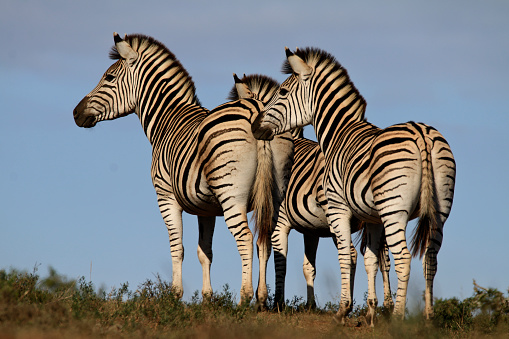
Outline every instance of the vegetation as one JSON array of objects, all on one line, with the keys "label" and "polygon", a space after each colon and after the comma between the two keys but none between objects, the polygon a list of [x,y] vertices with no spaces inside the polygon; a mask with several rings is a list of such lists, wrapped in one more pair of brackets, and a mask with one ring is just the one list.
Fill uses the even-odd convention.
[{"label": "vegetation", "polygon": [[148,280],[132,291],[127,283],[109,292],[96,291],[92,283],[82,278],[76,281],[60,275],[51,267],[47,278],[40,279],[36,269],[31,273],[14,270],[0,270],[0,338],[111,338],[303,338],[307,337],[318,338],[382,338],[386,337],[401,338],[415,337],[424,338],[458,338],[509,337],[509,300],[500,291],[480,287],[474,282],[473,296],[463,300],[453,299],[435,299],[435,318],[431,323],[418,316],[408,314],[405,321],[390,320],[383,308],[379,309],[379,321],[374,329],[365,324],[366,306],[356,306],[345,327],[335,324],[333,316],[338,307],[337,303],[328,302],[323,309],[308,310],[302,297],[298,297],[288,300],[286,309],[282,312],[256,312],[253,305],[238,305],[234,295],[226,284],[222,291],[214,294],[207,300],[203,300],[197,291],[189,302],[179,300],[172,291],[171,284],[157,277],[154,281]]}]

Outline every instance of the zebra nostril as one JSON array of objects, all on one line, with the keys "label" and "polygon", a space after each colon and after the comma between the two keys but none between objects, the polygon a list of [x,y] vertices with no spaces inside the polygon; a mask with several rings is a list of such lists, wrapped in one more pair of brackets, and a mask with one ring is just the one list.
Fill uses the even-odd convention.
[{"label": "zebra nostril", "polygon": [[73,111],[73,115],[74,119],[80,118],[78,117],[83,114],[85,109],[87,108],[88,100],[88,98],[86,97],[82,99],[74,109]]}]

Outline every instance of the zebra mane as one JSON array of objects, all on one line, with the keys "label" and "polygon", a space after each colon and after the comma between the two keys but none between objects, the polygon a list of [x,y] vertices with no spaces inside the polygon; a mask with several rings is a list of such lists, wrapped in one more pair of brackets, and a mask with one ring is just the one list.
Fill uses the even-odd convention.
[{"label": "zebra mane", "polygon": [[[330,65],[334,67],[333,71],[343,69],[346,74],[346,70],[342,67],[332,54],[318,48],[312,47],[307,47],[303,48],[299,48],[293,53],[298,56],[309,65],[315,68],[323,64]],[[287,74],[292,74],[293,71],[287,59],[285,59],[282,68],[282,73]]]},{"label": "zebra mane", "polygon": [[[279,83],[274,79],[268,76],[259,74],[252,74],[250,75],[244,75],[242,79],[240,79],[252,92],[257,94],[257,96],[260,100],[266,97],[267,99],[271,98],[274,93],[279,87]],[[230,91],[227,100],[235,101],[239,99],[238,93],[235,84]]]},{"label": "zebra mane", "polygon": [[[162,51],[166,54],[166,58],[172,61],[172,67],[177,67],[180,71],[181,74],[187,77],[189,85],[192,89],[193,94],[194,98],[196,104],[202,106],[196,94],[196,88],[191,76],[189,74],[172,52],[163,44],[157,40],[152,37],[146,35],[140,34],[129,34],[131,35],[126,35],[124,39],[133,49],[139,53],[155,53],[158,51]],[[113,60],[117,60],[122,59],[115,45],[113,45],[109,53],[109,57]]]},{"label": "zebra mane", "polygon": [[[346,69],[340,64],[332,54],[318,48],[312,47],[307,47],[303,48],[299,48],[293,53],[298,56],[309,65],[316,69],[317,67],[328,68],[328,74],[337,73],[348,82],[349,82],[364,106],[364,111],[359,118],[361,120],[366,120],[364,114],[367,103],[354,84],[351,80]],[[282,73],[287,74],[293,74],[293,70],[286,58],[282,66]]]}]

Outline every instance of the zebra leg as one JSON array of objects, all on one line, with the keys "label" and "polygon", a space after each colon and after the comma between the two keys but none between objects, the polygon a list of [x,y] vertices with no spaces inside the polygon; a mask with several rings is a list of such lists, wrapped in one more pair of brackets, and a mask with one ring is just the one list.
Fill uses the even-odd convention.
[{"label": "zebra leg", "polygon": [[307,286],[307,300],[306,307],[309,309],[316,309],[316,304],[314,290],[314,282],[316,275],[316,255],[319,241],[319,237],[304,234],[304,246],[305,252],[303,266],[303,273],[306,280]]},{"label": "zebra leg", "polygon": [[389,248],[393,255],[395,264],[395,269],[398,280],[398,284],[396,300],[396,304],[394,310],[394,314],[403,320],[405,314],[406,300],[408,284],[410,273],[411,254],[407,247],[405,233],[407,222],[407,213],[395,213],[382,218],[384,225],[387,242]]},{"label": "zebra leg", "polygon": [[241,204],[239,203],[232,202],[232,204],[224,209],[224,218],[227,226],[232,235],[234,236],[241,259],[242,273],[242,278],[240,294],[240,304],[249,303],[253,297],[252,269],[253,255],[253,235],[250,229],[249,230],[247,215],[245,208],[240,208]]},{"label": "zebra leg", "polygon": [[257,298],[257,309],[262,311],[268,309],[266,304],[268,297],[268,293],[266,281],[266,277],[267,263],[270,256],[271,249],[271,245],[270,240],[263,242],[258,239],[257,242],[257,249],[259,261],[259,277],[258,286],[256,294]]},{"label": "zebra leg", "polygon": [[274,309],[283,310],[285,302],[285,279],[287,267],[288,236],[291,229],[291,225],[287,218],[285,206],[283,203],[280,209],[277,223],[272,235],[271,239],[274,250],[275,282],[275,292]]},{"label": "zebra leg", "polygon": [[351,242],[350,225],[349,220],[339,223],[340,226],[334,227],[338,246],[338,255],[341,271],[341,298],[339,310],[336,315],[336,318],[343,326],[346,322],[346,316],[352,311],[353,307],[352,288],[353,290],[351,275],[352,277],[352,264],[353,262],[351,254]]},{"label": "zebra leg", "polygon": [[428,320],[432,319],[434,315],[433,302],[433,286],[434,278],[436,274],[437,270],[437,256],[441,246],[443,235],[443,225],[442,221],[437,214],[437,229],[432,231],[431,237],[429,242],[422,262],[423,268],[423,272],[426,284],[425,293],[425,316]]},{"label": "zebra leg", "polygon": [[379,249],[379,267],[382,274],[384,290],[384,299],[383,306],[388,312],[392,312],[394,309],[394,304],[391,291],[389,275],[391,263],[390,261],[389,252],[385,239],[385,234],[382,232],[383,242],[381,238],[381,243],[383,246],[383,248]]},{"label": "zebra leg", "polygon": [[437,268],[437,256],[442,244],[443,236],[443,228],[451,210],[454,194],[456,170],[456,166],[452,152],[444,137],[436,130],[431,128],[428,135],[433,141],[433,146],[431,150],[432,168],[433,166],[434,186],[437,204],[436,217],[436,229],[432,230],[430,242],[428,244],[423,261],[423,271],[426,282],[425,299],[425,318],[430,319],[434,316],[433,307],[433,283]]},{"label": "zebra leg", "polygon": [[353,308],[352,288],[353,290],[351,275],[352,277],[352,265],[353,263],[351,249],[351,228],[350,224],[351,214],[350,210],[345,204],[337,203],[341,198],[335,196],[332,200],[329,193],[327,197],[328,202],[327,207],[327,217],[332,232],[336,237],[338,253],[338,259],[340,264],[341,274],[341,299],[339,309],[335,317],[339,323],[344,325],[346,321],[346,317]]},{"label": "zebra leg", "polygon": [[183,296],[182,271],[182,264],[184,256],[183,237],[182,208],[177,203],[172,193],[164,191],[156,187],[156,191],[158,199],[159,208],[167,228],[169,238],[172,262],[172,287],[176,295],[180,298]]},{"label": "zebra leg", "polygon": [[[351,276],[350,274],[351,295],[352,301],[353,299],[353,293],[356,270],[357,260],[358,254],[352,241],[350,246],[351,264]],[[332,237],[335,247],[337,248],[338,246],[336,237]]]},{"label": "zebra leg", "polygon": [[368,294],[367,301],[368,311],[366,316],[367,320],[371,327],[374,327],[376,314],[376,308],[378,304],[378,301],[376,293],[376,277],[379,265],[379,259],[380,239],[383,232],[383,225],[378,225],[366,224],[366,230],[367,240],[364,258],[365,269],[368,277]]},{"label": "zebra leg", "polygon": [[353,301],[353,297],[354,283],[356,271],[357,259],[357,250],[356,250],[354,245],[352,241],[350,245],[351,265],[351,273],[350,277],[351,293],[351,297]]},{"label": "zebra leg", "polygon": [[212,261],[213,256],[212,249],[212,244],[213,236],[215,225],[215,217],[208,217],[198,216],[199,236],[198,248],[197,250],[198,258],[202,266],[203,282],[202,290],[202,294],[203,300],[209,300],[213,292],[211,285],[210,274],[210,269]]}]

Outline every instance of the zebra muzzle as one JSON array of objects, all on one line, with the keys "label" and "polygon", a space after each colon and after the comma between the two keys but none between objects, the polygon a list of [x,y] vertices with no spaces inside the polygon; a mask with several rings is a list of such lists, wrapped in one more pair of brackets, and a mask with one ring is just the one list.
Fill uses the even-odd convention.
[{"label": "zebra muzzle", "polygon": [[80,127],[91,127],[95,126],[96,122],[96,116],[87,106],[88,98],[86,97],[80,101],[80,102],[73,111],[73,115],[76,125]]}]

